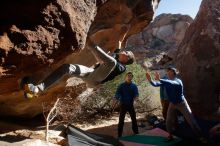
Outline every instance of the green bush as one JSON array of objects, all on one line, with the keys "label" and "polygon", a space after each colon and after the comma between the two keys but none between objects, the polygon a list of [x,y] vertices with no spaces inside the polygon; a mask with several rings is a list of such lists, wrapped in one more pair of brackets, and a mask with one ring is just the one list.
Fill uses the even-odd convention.
[{"label": "green bush", "polygon": [[134,75],[133,82],[138,86],[139,92],[139,99],[135,104],[136,110],[139,112],[144,112],[153,110],[154,108],[158,108],[159,104],[159,88],[152,88],[148,81],[146,79],[145,74],[146,72],[140,65],[136,64],[132,64],[134,65],[127,66],[127,68],[126,72],[118,76],[113,80],[106,83],[97,88],[91,96],[87,97],[86,101],[82,104],[82,114],[80,115],[86,115],[90,117],[94,117],[94,115],[110,115],[112,112],[114,107],[112,103],[115,93],[117,88],[120,83],[124,82],[125,73],[131,71]]}]

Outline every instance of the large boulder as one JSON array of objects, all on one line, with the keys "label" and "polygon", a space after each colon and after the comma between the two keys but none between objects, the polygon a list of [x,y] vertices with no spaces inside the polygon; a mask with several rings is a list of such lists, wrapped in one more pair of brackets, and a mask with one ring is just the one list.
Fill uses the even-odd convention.
[{"label": "large boulder", "polygon": [[[129,0],[116,1],[112,0],[87,0],[83,1],[67,0],[9,0],[1,2],[0,8],[2,12],[0,15],[0,89],[0,113],[4,116],[13,116],[32,117],[42,112],[42,102],[52,103],[58,96],[62,97],[67,83],[65,79],[60,80],[59,84],[56,84],[38,97],[32,100],[24,99],[23,93],[18,84],[24,76],[31,76],[33,81],[37,83],[42,80],[59,66],[64,63],[77,63],[89,66],[97,62],[86,47],[86,40],[89,36],[94,42],[102,47],[107,51],[113,51],[118,45],[119,34],[124,27],[129,28],[126,38],[131,35],[140,31],[149,24],[152,19],[154,12],[159,0],[141,0],[137,1]],[[68,80],[68,86],[73,87],[83,83],[80,81],[76,81]],[[72,91],[71,96],[77,96],[80,92],[74,93],[75,87]]]},{"label": "large boulder", "polygon": [[[177,51],[178,46],[184,37],[186,31],[190,24],[193,20],[190,16],[186,15],[176,14],[162,14],[158,16],[143,30],[143,31],[137,34],[135,34],[128,38],[127,43],[127,47],[134,51],[137,59],[140,63],[143,63],[143,60],[147,58],[154,58],[154,56],[157,61],[155,62],[159,62],[162,57],[164,62],[166,58],[167,57],[172,58],[176,57],[175,56],[175,52]],[[154,63],[153,68],[157,67]],[[164,54],[166,57],[164,58],[163,59]]]},{"label": "large boulder", "polygon": [[220,14],[220,0],[203,0],[201,4],[200,9],[195,19],[188,29],[184,38],[182,42],[179,47],[176,60],[178,69],[180,70],[180,74],[183,80],[187,100],[188,100],[193,112],[198,116],[210,119],[220,119],[220,34],[220,22],[219,18]]},{"label": "large boulder", "polygon": [[6,115],[30,117],[42,112],[42,102],[53,102],[53,100],[57,98],[58,93],[63,90],[63,84],[62,84],[54,90],[53,89],[36,99],[32,100],[24,99],[23,93],[19,86],[19,83],[24,76],[31,76],[35,83],[41,80],[55,69],[66,56],[78,51],[83,48],[84,48],[88,31],[97,12],[97,7],[94,1],[89,2],[81,1],[73,1],[69,0],[65,1],[61,0],[22,0],[20,1],[12,0],[2,2],[0,7],[3,13],[0,14],[1,25],[0,29],[0,101],[1,105],[0,109],[1,115]]}]

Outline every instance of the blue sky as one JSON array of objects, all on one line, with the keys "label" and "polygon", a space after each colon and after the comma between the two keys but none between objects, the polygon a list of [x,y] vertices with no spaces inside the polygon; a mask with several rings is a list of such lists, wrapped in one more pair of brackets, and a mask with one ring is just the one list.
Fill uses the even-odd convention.
[{"label": "blue sky", "polygon": [[155,16],[156,16],[162,13],[169,13],[176,14],[178,13],[183,14],[187,14],[191,16],[192,18],[196,18],[195,17],[198,11],[202,0],[161,0],[161,1],[157,10],[156,11]]}]

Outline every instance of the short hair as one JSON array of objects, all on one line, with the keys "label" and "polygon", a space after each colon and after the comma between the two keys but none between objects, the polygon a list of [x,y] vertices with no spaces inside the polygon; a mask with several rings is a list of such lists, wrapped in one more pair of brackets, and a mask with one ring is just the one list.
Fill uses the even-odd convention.
[{"label": "short hair", "polygon": [[168,67],[167,70],[169,70],[173,71],[174,75],[178,75],[176,74],[178,73],[176,68],[172,67]]},{"label": "short hair", "polygon": [[131,72],[127,72],[126,75],[127,77],[129,74],[132,75],[133,78],[133,73]]},{"label": "short hair", "polygon": [[133,64],[134,60],[135,62],[135,57],[133,53],[134,52],[129,51],[125,51],[127,55],[129,58],[127,62],[124,64],[128,65]]}]

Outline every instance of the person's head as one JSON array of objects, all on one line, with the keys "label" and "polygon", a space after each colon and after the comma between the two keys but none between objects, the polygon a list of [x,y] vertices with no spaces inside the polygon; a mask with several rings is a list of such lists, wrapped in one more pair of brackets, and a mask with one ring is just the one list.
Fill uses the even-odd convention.
[{"label": "person's head", "polygon": [[166,71],[167,71],[167,75],[168,79],[173,79],[175,76],[176,78],[177,72],[176,68],[172,67],[168,67]]},{"label": "person's head", "polygon": [[132,64],[133,63],[135,59],[134,54],[130,51],[123,51],[119,53],[119,57],[118,60],[122,63],[126,65]]},{"label": "person's head", "polygon": [[132,72],[128,72],[127,74],[126,72],[125,81],[129,83],[132,81],[133,77],[133,76]]}]

